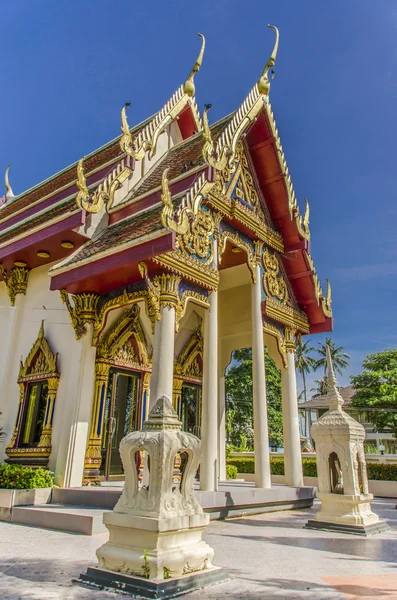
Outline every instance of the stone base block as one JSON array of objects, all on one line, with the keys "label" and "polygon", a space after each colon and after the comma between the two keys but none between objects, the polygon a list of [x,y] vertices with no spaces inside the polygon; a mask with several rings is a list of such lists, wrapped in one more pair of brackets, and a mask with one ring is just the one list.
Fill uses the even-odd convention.
[{"label": "stone base block", "polygon": [[316,520],[309,520],[305,527],[305,528],[335,532],[363,536],[369,536],[386,531],[390,529],[386,521],[379,521],[376,523],[369,525],[351,525],[340,523],[328,522],[324,522]]},{"label": "stone base block", "polygon": [[321,509],[315,516],[316,521],[328,523],[331,522],[340,525],[368,527],[379,523],[379,516],[372,512],[370,503],[373,498],[372,494],[349,495],[345,494],[325,493],[318,492],[317,496],[321,503]]},{"label": "stone base block", "polygon": [[104,513],[104,523],[109,531],[109,540],[96,551],[100,568],[119,573],[161,581],[195,572],[203,571],[211,568],[214,552],[212,548],[202,540],[202,533],[209,520],[208,515],[198,514],[189,516],[165,518],[140,517],[121,513]]},{"label": "stone base block", "polygon": [[177,578],[170,578],[163,581],[153,581],[149,579],[121,574],[98,568],[88,568],[87,572],[83,574],[73,582],[77,584],[99,590],[110,590],[137,597],[144,599],[153,600],[159,599],[164,600],[173,598],[204,587],[213,585],[224,582],[232,578],[227,572],[219,568],[214,567],[198,573],[187,574]]}]

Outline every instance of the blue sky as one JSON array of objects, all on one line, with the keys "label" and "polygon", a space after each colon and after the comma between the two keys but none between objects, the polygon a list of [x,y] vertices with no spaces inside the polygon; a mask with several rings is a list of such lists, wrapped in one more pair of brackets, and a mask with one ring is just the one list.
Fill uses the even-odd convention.
[{"label": "blue sky", "polygon": [[[397,125],[397,5],[395,0],[334,0],[330,2],[285,0],[281,2],[224,0],[193,2],[172,0],[138,2],[101,0],[91,1],[16,0],[2,5],[0,66],[2,86],[0,98],[1,140],[0,171],[12,162],[11,181],[15,193],[19,193],[56,172],[119,134],[119,111],[125,101],[132,102],[128,117],[133,125],[158,110],[189,73],[199,47],[196,31],[206,34],[207,46],[203,66],[196,79],[197,100],[201,109],[206,102],[212,103],[211,120],[215,120],[236,109],[261,73],[273,45],[274,35],[266,23],[277,25],[280,30],[280,46],[271,93],[271,100],[298,200],[309,197],[311,208],[312,255],[325,289],[325,276],[332,281],[335,324],[334,339],[352,355],[351,368],[340,380],[346,385],[349,374],[359,371],[363,355],[397,345],[397,242],[396,234],[397,198],[395,186]],[[323,337],[314,336],[313,346]]]}]

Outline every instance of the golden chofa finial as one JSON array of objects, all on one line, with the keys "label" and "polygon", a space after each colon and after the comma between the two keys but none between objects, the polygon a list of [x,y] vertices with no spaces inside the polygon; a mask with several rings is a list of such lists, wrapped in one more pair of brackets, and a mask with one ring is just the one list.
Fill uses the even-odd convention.
[{"label": "golden chofa finial", "polygon": [[276,33],[276,38],[273,50],[271,55],[264,69],[261,77],[258,82],[258,89],[260,93],[264,95],[268,95],[270,89],[269,70],[273,68],[275,64],[278,49],[279,41],[279,32],[277,27],[270,25],[267,27],[274,29]]},{"label": "golden chofa finial", "polygon": [[327,286],[326,299],[326,303],[328,307],[331,307],[332,299],[331,285],[329,280],[327,278]]},{"label": "golden chofa finial", "polygon": [[89,193],[84,172],[84,167],[83,163],[84,161],[84,157],[79,160],[77,167],[77,178],[76,185],[79,191],[76,197],[76,203],[79,208],[83,208],[85,203],[89,197]]},{"label": "golden chofa finial", "polygon": [[194,65],[192,70],[183,87],[184,91],[189,97],[193,97],[195,93],[194,76],[196,72],[198,72],[201,66],[204,53],[205,45],[205,38],[203,34],[200,33],[196,34],[202,38],[202,43],[201,47],[200,52]]},{"label": "golden chofa finial", "polygon": [[5,195],[6,201],[12,200],[15,196],[9,182],[9,170],[11,165],[8,165],[8,166],[5,172],[5,183],[6,193]]},{"label": "golden chofa finial", "polygon": [[308,230],[310,219],[310,206],[307,198],[304,198],[305,202],[305,211],[303,221],[303,227]]}]

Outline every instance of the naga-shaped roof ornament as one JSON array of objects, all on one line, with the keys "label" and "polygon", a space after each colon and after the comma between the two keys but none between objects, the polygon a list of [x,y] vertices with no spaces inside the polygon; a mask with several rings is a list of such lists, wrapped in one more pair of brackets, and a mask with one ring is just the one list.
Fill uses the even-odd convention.
[{"label": "naga-shaped roof ornament", "polygon": [[[276,33],[276,39],[272,53],[264,69],[261,77],[258,82],[258,89],[261,94],[268,95],[270,89],[269,70],[273,68],[275,64],[276,60],[279,42],[279,32],[277,27],[270,25],[267,27],[274,29]],[[272,78],[275,76],[273,74]]]},{"label": "naga-shaped roof ornament", "polygon": [[5,185],[6,191],[5,198],[6,202],[12,200],[15,196],[9,182],[9,175],[8,177],[9,170],[11,165],[9,164],[5,172]]},{"label": "naga-shaped roof ornament", "polygon": [[326,397],[328,406],[330,410],[341,409],[344,402],[342,397],[339,391],[335,374],[333,366],[331,351],[328,344],[326,348],[326,352],[328,375],[328,392]]},{"label": "naga-shaped roof ornament", "polygon": [[241,105],[235,113],[232,119],[219,137],[216,143],[213,142],[208,122],[207,108],[203,115],[203,128],[204,146],[202,152],[203,160],[217,170],[223,170],[227,165],[232,171],[235,167],[235,159],[237,144],[242,135],[253,122],[263,108],[265,99],[268,95],[270,88],[270,83],[268,75],[269,69],[273,67],[275,63],[279,41],[279,32],[276,26],[268,25],[268,27],[274,29],[276,33],[276,39],[274,47],[270,57],[258,82],[250,92]]},{"label": "naga-shaped roof ornament", "polygon": [[181,85],[166,104],[144,128],[133,138],[128,124],[126,112],[127,106],[125,105],[121,111],[122,133],[120,141],[120,146],[121,150],[133,158],[138,161],[143,159],[147,152],[149,152],[149,159],[153,158],[156,152],[157,143],[159,136],[164,130],[181,112],[185,108],[187,104],[190,104],[195,118],[198,130],[202,129],[200,116],[195,102],[193,97],[195,92],[194,77],[195,73],[198,72],[201,66],[205,47],[205,37],[200,33],[197,34],[202,38],[202,43],[200,51],[196,61],[185,83]]}]

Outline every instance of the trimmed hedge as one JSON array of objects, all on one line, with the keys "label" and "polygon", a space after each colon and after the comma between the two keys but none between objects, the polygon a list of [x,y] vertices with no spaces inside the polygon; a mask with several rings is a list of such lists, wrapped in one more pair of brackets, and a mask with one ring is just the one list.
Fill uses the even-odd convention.
[{"label": "trimmed hedge", "polygon": [[[397,481],[397,464],[367,463],[368,480],[372,480]],[[253,474],[255,472],[254,457],[248,457],[236,458],[234,457],[227,460],[227,465],[234,465],[239,473]],[[302,458],[303,471],[303,475],[307,477],[317,477],[317,471],[316,460],[313,458]],[[284,458],[271,457],[271,473],[274,475],[284,475]]]},{"label": "trimmed hedge", "polygon": [[237,478],[238,471],[236,466],[231,464],[227,464],[226,467],[226,475],[228,480],[233,480]]},{"label": "trimmed hedge", "polygon": [[7,464],[0,464],[0,489],[27,489],[52,487],[53,483],[53,476],[48,470],[41,468],[34,469],[26,466],[15,464],[5,465]]}]

